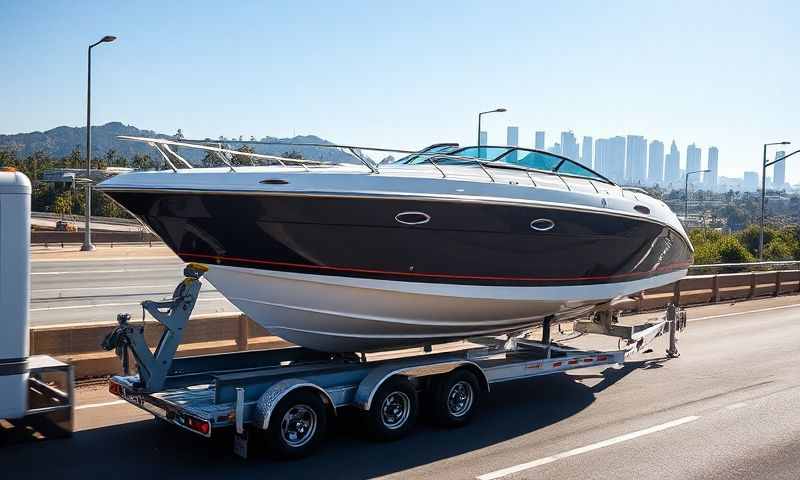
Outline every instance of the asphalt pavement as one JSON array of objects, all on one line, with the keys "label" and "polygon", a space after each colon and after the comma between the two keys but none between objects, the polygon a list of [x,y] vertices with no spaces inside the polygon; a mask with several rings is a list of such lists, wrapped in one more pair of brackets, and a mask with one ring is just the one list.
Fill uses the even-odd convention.
[{"label": "asphalt pavement", "polygon": [[[147,256],[147,251],[143,250],[140,255],[125,258],[109,256],[102,258],[44,258],[35,255],[31,266],[31,298],[30,317],[32,326],[38,326],[107,321],[114,321],[118,312],[130,312],[135,318],[141,314],[140,302],[170,297],[178,282],[183,278],[182,271],[183,263],[176,256]],[[194,312],[198,314],[206,313],[235,312],[236,308],[226,300],[206,281]]]},{"label": "asphalt pavement", "polygon": [[[154,476],[172,478],[352,478],[521,479],[677,478],[682,479],[798,479],[800,470],[800,315],[800,297],[779,298],[690,309],[689,326],[680,339],[681,358],[665,360],[663,340],[656,343],[653,353],[641,355],[621,368],[604,367],[493,386],[472,423],[458,430],[438,429],[422,420],[408,437],[392,443],[373,443],[363,435],[358,422],[348,414],[338,419],[323,448],[312,458],[289,462],[273,461],[261,451],[245,462],[232,454],[230,438],[207,440],[169,426],[156,424],[149,415],[129,405],[118,403],[100,387],[78,389],[77,431],[71,439],[21,443],[0,448],[0,465],[8,477],[112,478],[138,479]],[[573,343],[608,348],[617,344],[602,337],[584,336]]]}]

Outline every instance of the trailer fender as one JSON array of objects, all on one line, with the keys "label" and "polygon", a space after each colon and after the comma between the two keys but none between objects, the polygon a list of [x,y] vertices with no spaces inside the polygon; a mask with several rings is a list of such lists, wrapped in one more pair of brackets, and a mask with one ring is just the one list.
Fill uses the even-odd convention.
[{"label": "trailer fender", "polygon": [[467,360],[453,360],[431,365],[415,365],[399,368],[390,365],[372,370],[360,383],[354,397],[354,406],[366,411],[370,409],[372,400],[377,391],[385,381],[396,375],[403,375],[411,377],[420,377],[447,373],[458,368],[465,368],[475,373],[481,383],[484,390],[488,392],[489,388],[489,383],[484,372],[475,362]]},{"label": "trailer fender", "polygon": [[329,413],[336,414],[333,400],[329,393],[321,387],[308,381],[296,378],[290,378],[279,381],[267,389],[261,396],[257,402],[254,423],[255,425],[264,430],[268,429],[272,412],[283,398],[292,391],[303,388],[307,388],[319,393],[322,399],[324,404],[328,407]]}]

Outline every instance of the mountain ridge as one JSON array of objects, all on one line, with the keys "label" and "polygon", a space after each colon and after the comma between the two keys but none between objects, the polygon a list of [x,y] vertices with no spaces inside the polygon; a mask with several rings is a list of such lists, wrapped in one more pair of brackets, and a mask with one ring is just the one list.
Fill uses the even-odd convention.
[{"label": "mountain ridge", "polygon": [[[83,156],[86,139],[86,127],[59,126],[48,130],[11,134],[0,134],[0,150],[15,150],[18,157],[25,157],[38,152],[44,152],[53,157],[59,158],[68,156],[75,149],[81,150]],[[169,135],[113,121],[102,125],[92,125],[92,157],[99,158],[112,149],[121,156],[130,159],[135,155],[148,155],[155,160],[160,160],[156,151],[145,143],[123,140],[116,138],[121,135],[170,139],[176,139],[176,135]],[[263,137],[262,141],[275,142],[275,145],[251,145],[257,153],[279,155],[289,152],[299,153],[305,158],[334,162],[353,163],[362,163],[351,154],[334,148],[317,147],[289,144],[332,144],[332,142],[314,135],[300,135],[291,138]],[[181,155],[193,163],[200,162],[205,154],[199,150],[181,149]],[[231,142],[235,144],[236,140],[230,139],[224,140],[206,139],[210,142]]]}]

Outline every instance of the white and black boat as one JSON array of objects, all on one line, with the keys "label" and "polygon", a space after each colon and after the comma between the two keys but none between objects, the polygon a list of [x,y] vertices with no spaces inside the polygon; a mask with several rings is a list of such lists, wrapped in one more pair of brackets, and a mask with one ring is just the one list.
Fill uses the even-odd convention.
[{"label": "white and black boat", "polygon": [[[599,174],[567,158],[540,151],[511,147],[463,147],[442,143],[380,167],[361,157],[365,165],[316,163],[252,154],[245,155],[275,164],[264,166],[233,166],[228,156],[242,153],[209,146],[155,139],[131,138],[152,144],[172,166],[171,170],[129,173],[106,180],[97,187],[154,230],[183,261],[208,264],[207,279],[236,306],[273,334],[309,348],[333,352],[358,352],[442,342],[475,336],[515,332],[534,327],[548,317],[558,321],[577,318],[616,299],[681,279],[692,260],[692,247],[678,219],[665,204],[640,191],[623,189]],[[224,168],[193,168],[173,151],[174,147],[202,149],[220,155]]]}]

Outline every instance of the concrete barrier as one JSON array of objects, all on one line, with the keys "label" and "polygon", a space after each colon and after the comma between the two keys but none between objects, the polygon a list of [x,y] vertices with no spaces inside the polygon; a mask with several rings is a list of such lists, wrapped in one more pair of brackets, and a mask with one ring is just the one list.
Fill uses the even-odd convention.
[{"label": "concrete barrier", "polygon": [[[642,292],[640,296],[620,302],[617,307],[626,312],[639,312],[661,310],[670,302],[683,306],[709,304],[734,300],[745,300],[760,297],[796,294],[800,293],[800,269],[762,272],[726,273],[686,277],[677,283]],[[48,354],[75,365],[77,378],[95,377],[121,373],[121,364],[115,353],[102,351],[100,345],[103,339],[117,324],[112,322],[64,325],[32,328],[30,332],[31,354]],[[285,341],[272,335],[242,313],[210,314],[191,316],[178,356],[196,355],[253,349],[274,348],[290,345]],[[150,346],[154,348],[164,328],[152,319],[144,322],[146,337]]]}]

